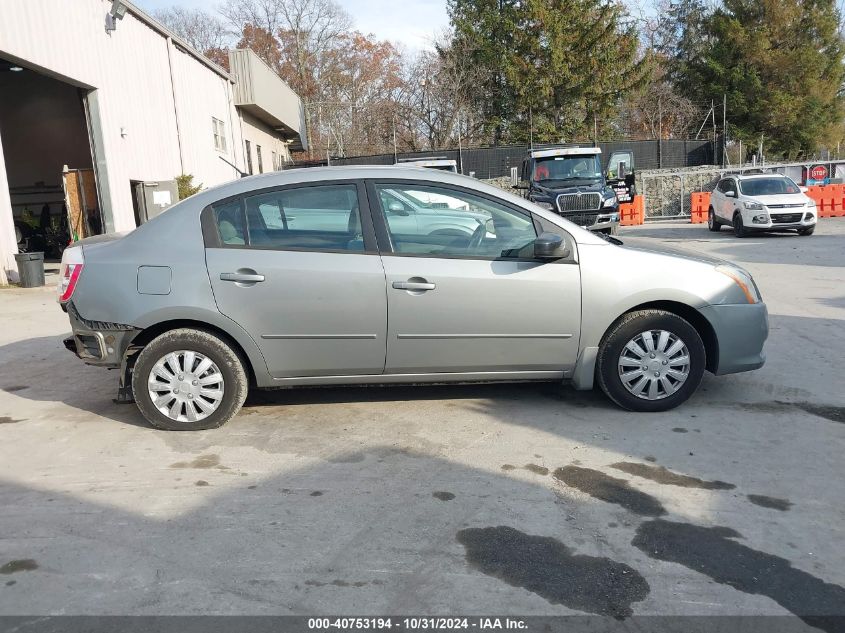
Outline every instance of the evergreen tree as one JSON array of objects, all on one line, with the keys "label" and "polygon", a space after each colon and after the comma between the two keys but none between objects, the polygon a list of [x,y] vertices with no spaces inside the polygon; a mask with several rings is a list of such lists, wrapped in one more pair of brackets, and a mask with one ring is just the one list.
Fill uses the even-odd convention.
[{"label": "evergreen tree", "polygon": [[648,78],[649,64],[638,53],[637,32],[619,3],[608,0],[449,0],[448,7],[456,37],[470,52],[473,62],[485,70],[482,85],[473,87],[476,104],[483,114],[492,142],[526,142],[529,136],[529,125],[533,128],[535,141],[555,141],[591,138],[595,119],[604,119],[618,103],[622,95]]},{"label": "evergreen tree", "polygon": [[725,0],[722,6],[700,20],[699,24],[685,26],[684,39],[705,45],[700,54],[684,57],[681,53],[674,56],[674,74],[676,85],[683,87],[693,99],[718,99],[726,94],[728,119],[732,136],[756,144],[763,134],[767,147],[790,158],[813,154],[821,144],[834,145],[841,138],[843,111],[842,87],[845,76],[843,39],[839,31],[840,17],[834,0]]}]

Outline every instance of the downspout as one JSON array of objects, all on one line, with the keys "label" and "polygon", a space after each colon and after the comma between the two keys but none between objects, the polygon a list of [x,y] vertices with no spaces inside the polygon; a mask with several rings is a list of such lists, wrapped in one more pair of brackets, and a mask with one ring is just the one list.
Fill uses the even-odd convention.
[{"label": "downspout", "polygon": [[171,50],[173,46],[172,38],[167,37],[166,42],[169,73],[171,88],[171,94],[173,102],[174,114],[176,128],[180,167],[180,175],[185,173],[180,124],[175,89],[175,83],[173,73],[173,67],[171,55]]},{"label": "downspout", "polygon": [[[233,87],[232,83],[228,81],[226,85],[228,106],[228,115],[233,138],[232,143],[232,153],[233,159],[236,165],[238,164],[237,152],[242,150],[245,154],[244,143],[243,116],[239,108],[234,104]],[[232,118],[232,111],[235,110],[238,120],[238,128],[240,132],[238,142],[235,144],[234,133],[234,126]],[[240,171],[238,177],[243,177],[247,172],[246,170],[247,162],[244,154],[244,167],[242,171],[237,166],[235,171]]]}]

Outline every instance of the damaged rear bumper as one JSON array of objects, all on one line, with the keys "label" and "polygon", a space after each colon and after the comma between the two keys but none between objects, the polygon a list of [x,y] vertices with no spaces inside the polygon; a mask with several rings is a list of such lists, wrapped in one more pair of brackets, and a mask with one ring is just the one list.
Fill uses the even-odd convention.
[{"label": "damaged rear bumper", "polygon": [[110,368],[120,368],[127,349],[140,330],[129,325],[86,320],[79,314],[71,303],[67,310],[72,329],[72,334],[63,339],[64,346],[87,364]]}]

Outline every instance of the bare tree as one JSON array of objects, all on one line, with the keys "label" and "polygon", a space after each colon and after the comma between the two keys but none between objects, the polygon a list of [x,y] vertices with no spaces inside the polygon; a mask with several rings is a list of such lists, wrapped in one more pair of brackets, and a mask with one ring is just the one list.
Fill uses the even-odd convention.
[{"label": "bare tree", "polygon": [[320,75],[324,69],[322,63],[324,55],[338,37],[350,31],[352,24],[350,16],[333,0],[232,0],[218,9],[236,34],[243,36],[246,24],[260,30],[266,37],[242,39],[242,44],[251,48],[283,77],[299,95],[305,105],[307,142],[310,149],[312,145],[311,133],[313,104],[319,100]]},{"label": "bare tree", "polygon": [[443,33],[434,40],[434,50],[423,50],[407,64],[401,102],[402,106],[403,132],[411,148],[416,149],[423,147],[434,150],[456,145],[460,137],[465,142],[471,142],[479,138],[482,122],[473,106],[473,91],[482,83],[481,79],[484,71],[470,62],[471,56],[460,43],[454,41],[449,33]]},{"label": "bare tree", "polygon": [[630,97],[623,106],[622,114],[624,119],[623,132],[626,137],[655,139],[690,138],[695,132],[695,127],[702,119],[704,111],[691,100],[675,91],[669,83],[663,80],[658,80],[641,92]]},{"label": "bare tree", "polygon": [[225,53],[232,43],[232,39],[226,27],[220,19],[200,9],[190,9],[177,6],[155,12],[154,17],[170,29],[194,48],[219,64],[228,67],[228,57]]}]

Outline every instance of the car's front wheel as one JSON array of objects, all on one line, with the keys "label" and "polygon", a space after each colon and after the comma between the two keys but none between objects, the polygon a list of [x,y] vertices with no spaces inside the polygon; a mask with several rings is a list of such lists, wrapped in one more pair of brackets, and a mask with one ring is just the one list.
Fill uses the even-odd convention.
[{"label": "car's front wheel", "polygon": [[744,226],[743,218],[741,213],[736,212],[733,217],[733,228],[735,236],[741,238],[748,236],[748,230]]},{"label": "car's front wheel", "polygon": [[247,395],[248,383],[243,363],[229,344],[211,333],[195,329],[181,328],[164,333],[154,339],[140,352],[132,374],[132,388],[136,404],[147,421],[155,427],[167,430],[200,430],[220,427],[238,413]]},{"label": "car's front wheel", "polygon": [[608,397],[618,405],[631,411],[656,412],[671,409],[686,401],[696,390],[701,380],[706,364],[706,353],[701,337],[691,324],[676,314],[663,310],[641,310],[626,314],[613,324],[601,342],[596,369],[599,385]]}]

